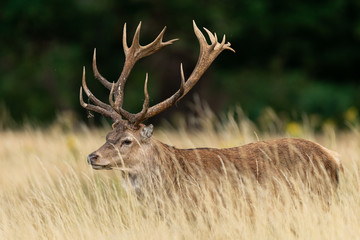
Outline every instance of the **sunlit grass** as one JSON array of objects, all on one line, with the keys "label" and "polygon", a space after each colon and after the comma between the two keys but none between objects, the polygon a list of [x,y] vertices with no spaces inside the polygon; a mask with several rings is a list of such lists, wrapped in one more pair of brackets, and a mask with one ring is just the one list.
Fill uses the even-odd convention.
[{"label": "sunlit grass", "polygon": [[290,125],[268,121],[269,131],[260,131],[238,111],[239,121],[224,117],[221,124],[210,112],[193,120],[200,130],[187,131],[185,125],[180,123],[178,127],[174,128],[168,126],[155,128],[155,138],[178,147],[230,147],[245,144],[256,140],[292,136],[295,132],[297,136],[317,141],[327,147],[340,153],[345,170],[340,179],[340,185],[329,207],[324,200],[305,193],[296,199],[284,187],[282,194],[275,196],[264,189],[260,191],[253,191],[242,186],[235,190],[224,181],[219,186],[211,186],[220,193],[214,197],[213,192],[199,186],[197,202],[175,196],[171,198],[161,195],[139,201],[133,194],[128,194],[122,189],[120,173],[115,171],[94,171],[86,164],[86,156],[101,145],[109,128],[90,130],[84,126],[66,132],[56,125],[45,130],[34,128],[27,128],[18,131],[4,130],[0,132],[0,239],[357,239],[360,234],[360,173],[360,128],[352,125],[349,130],[338,132],[333,128],[325,127],[323,131],[317,134],[305,123],[298,123]]}]

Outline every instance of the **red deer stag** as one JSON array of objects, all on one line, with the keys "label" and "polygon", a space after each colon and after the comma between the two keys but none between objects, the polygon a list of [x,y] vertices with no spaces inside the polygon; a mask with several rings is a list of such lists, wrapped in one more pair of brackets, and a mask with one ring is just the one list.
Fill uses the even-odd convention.
[{"label": "red deer stag", "polygon": [[[266,183],[270,178],[274,178],[274,172],[278,172],[277,177],[287,180],[292,177],[298,177],[306,181],[310,175],[317,175],[328,180],[325,184],[335,186],[338,182],[338,175],[341,164],[335,153],[316,143],[301,139],[291,139],[287,138],[267,141],[260,141],[237,147],[224,149],[207,148],[179,149],[165,144],[153,138],[153,124],[147,126],[141,123],[174,105],[190,91],[218,55],[224,50],[234,51],[226,41],[224,35],[222,41],[218,42],[217,35],[204,28],[208,35],[211,43],[209,45],[203,34],[193,21],[194,31],[200,45],[200,54],[196,65],[190,76],[186,79],[181,65],[180,64],[181,82],[180,89],[167,99],[149,108],[149,97],[147,89],[148,75],[146,74],[144,89],[145,98],[142,109],[139,113],[134,114],[123,109],[124,88],[132,68],[138,60],[154,53],[177,40],[163,41],[165,27],[152,43],[142,47],[139,42],[141,21],[133,37],[132,44],[128,48],[126,33],[126,23],[123,30],[123,45],[125,56],[125,63],[120,76],[116,83],[109,82],[99,73],[96,63],[96,48],[93,57],[93,69],[94,75],[110,92],[108,105],[94,96],[87,86],[85,79],[85,68],[83,69],[82,86],[80,90],[80,100],[81,106],[88,110],[97,112],[113,120],[113,129],[106,137],[106,143],[88,156],[88,163],[95,169],[119,169],[128,176],[132,187],[139,191],[144,183],[140,176],[145,173],[152,172],[163,174],[168,173],[167,178],[174,182],[179,181],[177,175],[180,171],[191,179],[196,179],[195,175],[201,170],[205,173],[216,178],[229,169],[235,170],[239,176],[245,175],[250,176],[260,183]],[[83,88],[88,98],[89,103],[84,102],[82,94]]]}]

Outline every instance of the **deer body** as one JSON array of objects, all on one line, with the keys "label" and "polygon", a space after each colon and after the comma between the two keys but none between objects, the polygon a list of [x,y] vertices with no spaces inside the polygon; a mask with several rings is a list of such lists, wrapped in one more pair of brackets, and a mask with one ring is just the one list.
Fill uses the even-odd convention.
[{"label": "deer body", "polygon": [[226,174],[227,168],[233,169],[241,175],[251,176],[261,183],[268,178],[267,171],[277,169],[291,176],[295,176],[301,171],[308,171],[314,166],[318,167],[323,166],[332,182],[336,185],[338,182],[338,171],[341,166],[339,160],[332,155],[331,151],[313,142],[302,139],[283,138],[283,139],[256,142],[237,147],[221,149],[209,148],[187,149],[176,149],[175,154],[179,159],[180,162],[184,162],[183,166],[189,165],[189,160],[192,164],[208,170]]},{"label": "deer body", "polygon": [[[332,186],[337,186],[339,179],[339,172],[342,168],[341,164],[335,153],[320,145],[304,139],[286,138],[251,143],[237,147],[220,149],[216,148],[204,148],[182,149],[170,146],[150,137],[140,135],[136,140],[130,140],[126,133],[117,145],[105,143],[103,147],[89,155],[88,161],[96,169],[118,169],[129,175],[130,184],[125,185],[127,189],[131,188],[140,192],[143,184],[142,175],[149,173],[160,174],[160,178],[165,179],[176,185],[176,181],[185,175],[187,179],[199,180],[205,172],[207,178],[215,178],[228,174],[246,177],[263,185],[272,178],[300,179],[305,182],[307,174],[317,174],[321,177],[327,178]],[[129,147],[122,142],[129,141],[133,142]],[[130,153],[137,153],[127,156],[126,150]]]},{"label": "deer body", "polygon": [[[94,51],[93,64],[94,76],[110,91],[109,100],[110,105],[103,102],[96,98],[87,87],[85,79],[85,67],[83,71],[82,86],[80,90],[80,103],[86,109],[100,113],[112,119],[114,123],[112,131],[107,135],[105,144],[88,156],[88,162],[95,169],[117,169],[125,173],[129,181],[131,187],[138,191],[147,183],[143,176],[147,174],[152,174],[158,178],[177,185],[181,179],[197,180],[205,175],[214,179],[221,175],[232,175],[249,177],[263,184],[272,179],[281,179],[286,181],[290,178],[299,178],[306,182],[309,176],[329,179],[330,185],[336,186],[338,182],[338,176],[341,164],[335,153],[313,142],[301,139],[282,139],[256,142],[238,147],[223,149],[208,148],[180,149],[167,145],[152,138],[153,126],[141,124],[146,120],[172,106],[190,91],[217,56],[224,50],[235,51],[230,47],[230,43],[225,43],[225,36],[220,44],[216,35],[205,29],[212,44],[208,44],[204,36],[193,22],[194,30],[200,44],[200,53],[198,61],[191,75],[186,79],[181,65],[180,69],[181,77],[180,89],[169,98],[149,108],[149,97],[147,89],[148,76],[146,75],[144,90],[145,98],[142,109],[139,113],[133,114],[122,108],[125,84],[133,66],[140,59],[154,53],[163,47],[171,44],[178,39],[163,42],[164,29],[153,42],[145,46],[139,45],[140,23],[135,33],[131,46],[128,47],[126,37],[126,25],[124,26],[123,43],[125,55],[125,64],[117,83],[109,83],[98,71],[96,63],[96,51]],[[83,88],[89,100],[89,104],[84,102],[82,94]]]}]

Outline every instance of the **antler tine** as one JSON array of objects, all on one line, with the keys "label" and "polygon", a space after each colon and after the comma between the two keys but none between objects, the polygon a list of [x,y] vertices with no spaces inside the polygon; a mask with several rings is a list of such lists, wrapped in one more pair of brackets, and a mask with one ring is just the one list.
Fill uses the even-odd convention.
[{"label": "antler tine", "polygon": [[170,45],[174,42],[178,40],[179,39],[174,39],[164,42],[163,41],[163,37],[166,30],[166,27],[163,28],[163,29],[153,42],[150,43],[145,46],[141,46],[141,47],[143,51],[139,55],[138,57],[139,59],[150,55],[156,52],[162,48],[168,45]]},{"label": "antler tine", "polygon": [[137,125],[143,121],[143,119],[147,112],[149,107],[149,96],[147,87],[148,83],[148,73],[146,73],[146,75],[144,87],[144,94],[145,98],[141,112],[137,113],[135,117],[136,120],[135,125]]},{"label": "antler tine", "polygon": [[[80,103],[82,107],[88,110],[97,112],[103,115],[111,118],[114,120],[118,119],[119,117],[121,118],[110,106],[102,102],[95,97],[88,88],[86,84],[85,75],[85,66],[83,69],[82,83],[82,87],[80,87],[80,92],[79,97]],[[89,104],[84,102],[82,92],[83,92],[83,88],[89,99],[92,102],[97,105]]]},{"label": "antler tine", "polygon": [[186,82],[184,74],[182,62],[180,65],[181,81],[181,85],[179,90],[179,94],[180,96],[184,93],[185,87],[185,82]]},{"label": "antler tine", "polygon": [[[212,47],[213,45],[214,47],[217,42],[217,38],[216,33],[213,34],[208,29],[204,27],[204,29],[207,33],[210,39]],[[215,34],[215,37],[214,35]]]},{"label": "antler tine", "polygon": [[109,96],[109,102],[112,108],[115,109],[116,105],[115,107],[115,104],[113,100],[113,95],[114,87],[115,85],[113,81]]},{"label": "antler tine", "polygon": [[181,81],[182,83],[180,89],[173,95],[167,99],[149,108],[146,115],[144,116],[144,120],[145,120],[154,116],[175,104],[178,101],[190,91],[198,81],[203,74],[219,54],[225,49],[229,50],[234,51],[230,46],[230,42],[225,44],[225,34],[221,43],[219,43],[217,37],[216,33],[212,34],[209,30],[205,29],[210,39],[211,43],[209,46],[204,35],[199,29],[193,20],[193,26],[195,34],[199,42],[200,46],[200,52],[199,56],[198,61],[193,71],[187,80],[185,80],[183,70],[181,64]]},{"label": "antler tine", "polygon": [[98,70],[96,60],[96,48],[94,48],[93,58],[93,62],[92,67],[93,67],[93,71],[95,78],[99,80],[106,88],[110,90],[112,85],[112,84],[101,75]]},{"label": "antler tine", "polygon": [[102,108],[108,111],[112,111],[112,109],[110,105],[104,103],[95,97],[92,93],[87,86],[85,78],[85,67],[83,67],[82,85],[83,88],[90,101]]},{"label": "antler tine", "polygon": [[140,48],[141,47],[139,42],[140,36],[140,31],[142,22],[140,21],[137,27],[133,38],[131,47],[138,48]]},{"label": "antler tine", "polygon": [[113,119],[113,115],[111,114],[106,110],[98,106],[97,106],[90,104],[85,103],[83,99],[82,91],[83,91],[82,87],[80,87],[80,92],[79,97],[81,106],[86,109],[90,111],[98,112],[99,113],[105,116]]},{"label": "antler tine", "polygon": [[128,51],[129,51],[129,48],[127,44],[127,35],[126,24],[125,22],[123,29],[123,40],[122,38],[123,43],[123,47],[125,56],[126,56]]}]

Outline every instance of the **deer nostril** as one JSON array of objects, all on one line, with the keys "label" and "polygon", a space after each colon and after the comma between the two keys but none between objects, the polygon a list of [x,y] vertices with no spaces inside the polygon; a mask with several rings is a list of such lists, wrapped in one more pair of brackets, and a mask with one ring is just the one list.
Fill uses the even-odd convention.
[{"label": "deer nostril", "polygon": [[88,164],[94,164],[94,162],[98,159],[98,155],[93,153],[92,153],[89,155],[88,156],[87,160]]}]

